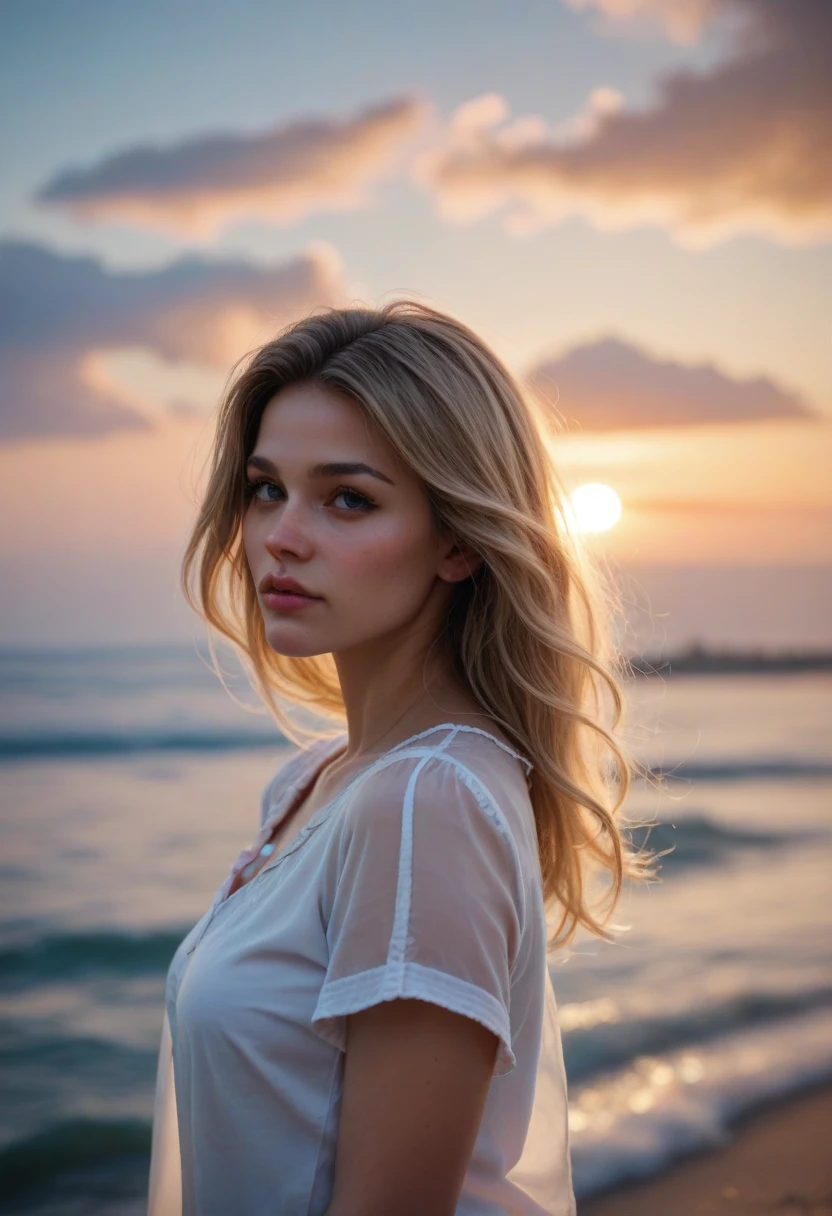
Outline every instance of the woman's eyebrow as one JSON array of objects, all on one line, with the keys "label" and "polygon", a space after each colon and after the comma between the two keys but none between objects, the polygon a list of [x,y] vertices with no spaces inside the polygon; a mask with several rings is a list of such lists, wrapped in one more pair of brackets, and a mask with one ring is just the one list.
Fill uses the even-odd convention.
[{"label": "woman's eyebrow", "polygon": [[[310,478],[321,478],[362,474],[370,475],[391,485],[396,484],[383,473],[364,463],[358,462],[331,462],[314,465],[309,471]],[[278,469],[268,458],[256,455],[251,455],[246,463],[274,476],[279,476]]]}]

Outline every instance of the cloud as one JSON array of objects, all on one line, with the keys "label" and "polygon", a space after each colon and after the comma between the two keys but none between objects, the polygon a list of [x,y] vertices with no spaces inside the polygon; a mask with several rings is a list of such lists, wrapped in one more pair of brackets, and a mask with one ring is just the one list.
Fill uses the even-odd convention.
[{"label": "cloud", "polygon": [[368,107],[349,120],[310,118],[287,123],[258,134],[214,134],[193,138],[168,147],[140,146],[109,155],[92,167],[67,169],[50,179],[35,196],[38,202],[63,209],[79,220],[124,222],[169,231],[181,237],[210,237],[235,222],[258,218],[281,224],[293,223],[314,210],[341,210],[365,207],[370,201],[369,185],[393,171],[402,143],[422,126],[430,110],[426,102],[409,96]]},{"label": "cloud", "polygon": [[575,347],[556,359],[537,363],[524,379],[540,400],[554,408],[577,431],[619,430],[652,427],[669,427],[772,418],[817,418],[798,394],[786,390],[767,377],[733,379],[711,364],[686,365],[668,360],[660,360],[630,344],[610,337]]},{"label": "cloud", "polygon": [[504,100],[493,93],[473,100],[454,114],[443,144],[417,157],[413,176],[434,195],[440,216],[460,225],[500,212],[507,231],[524,235],[578,214],[609,232],[644,223],[664,227],[683,245],[703,247],[738,234],[753,233],[788,244],[803,244],[832,238],[832,76],[827,49],[832,42],[832,5],[825,0],[723,0],[689,5],[680,0],[592,0],[608,14],[652,12],[670,21],[688,20],[691,32],[716,11],[734,19],[734,45],[729,57],[705,72],[676,71],[659,80],[657,100],[645,109],[629,110],[610,90],[595,90],[584,113],[553,130],[537,115],[510,121]]},{"label": "cloud", "polygon": [[673,41],[686,44],[695,41],[708,21],[727,7],[726,0],[565,0],[572,7],[579,10],[594,7],[611,19],[611,24],[603,27],[601,32],[613,32],[617,23],[623,23],[629,26],[637,26],[646,22],[658,22],[664,29]]},{"label": "cloud", "polygon": [[[295,317],[320,305],[343,303],[344,289],[342,264],[330,246],[315,243],[304,254],[277,267],[264,268],[242,261],[210,262],[196,256],[185,257],[161,269],[147,272],[112,271],[92,257],[64,256],[31,243],[2,241],[0,245],[0,441],[66,436],[95,436],[126,428],[145,429],[151,425],[140,404],[140,397],[114,382],[107,372],[104,354],[126,348],[143,348],[166,360],[187,361],[225,370],[241,355],[268,338]],[[181,402],[175,407],[181,416],[187,404]]]}]

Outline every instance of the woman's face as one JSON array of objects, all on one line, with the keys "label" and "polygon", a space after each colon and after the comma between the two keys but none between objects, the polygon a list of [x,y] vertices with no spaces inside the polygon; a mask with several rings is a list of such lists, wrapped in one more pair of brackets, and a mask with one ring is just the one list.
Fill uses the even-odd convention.
[{"label": "woman's face", "polygon": [[[354,402],[344,395],[318,384],[295,384],[284,389],[267,404],[245,473],[253,489],[243,519],[243,544],[263,615],[267,642],[278,653],[295,656],[336,653],[384,639],[394,642],[397,635],[431,621],[440,626],[453,581],[466,577],[473,555],[436,531],[422,483]],[[268,576],[295,579],[313,599],[291,598],[267,589]]]}]

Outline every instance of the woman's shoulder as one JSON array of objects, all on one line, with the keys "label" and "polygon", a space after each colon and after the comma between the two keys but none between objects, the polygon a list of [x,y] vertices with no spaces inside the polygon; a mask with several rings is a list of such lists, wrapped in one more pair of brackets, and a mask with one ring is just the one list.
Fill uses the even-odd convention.
[{"label": "woman's shoulder", "polygon": [[498,805],[528,799],[530,775],[534,765],[500,733],[490,727],[451,722],[436,726],[406,742],[392,752],[389,759],[409,762],[411,769],[421,762],[419,780],[423,788],[433,781],[460,782]]},{"label": "woman's shoulder", "polygon": [[350,789],[345,810],[345,827],[352,827],[359,818],[365,826],[378,819],[399,818],[403,811],[426,830],[434,819],[440,824],[449,817],[473,830],[485,820],[509,838],[515,835],[513,824],[519,819],[528,819],[531,811],[527,778],[533,766],[517,750],[487,730],[445,722],[421,732],[397,744],[361,773]]},{"label": "woman's shoulder", "polygon": [[533,818],[522,758],[511,749],[498,746],[490,735],[451,727],[427,731],[387,752],[352,784],[335,820],[336,851],[349,872],[366,861],[368,874],[407,874],[407,883],[421,888],[449,883],[475,890],[483,872],[491,875],[482,889],[502,893],[516,911],[519,925],[525,923],[526,890],[531,882],[536,859]]},{"label": "woman's shoulder", "polygon": [[383,757],[384,761],[405,758],[432,756],[447,759],[458,766],[470,766],[474,771],[481,765],[508,765],[509,769],[518,766],[528,775],[534,766],[518,749],[514,747],[500,730],[489,723],[481,726],[460,722],[450,721],[434,725],[409,737],[389,750]]}]

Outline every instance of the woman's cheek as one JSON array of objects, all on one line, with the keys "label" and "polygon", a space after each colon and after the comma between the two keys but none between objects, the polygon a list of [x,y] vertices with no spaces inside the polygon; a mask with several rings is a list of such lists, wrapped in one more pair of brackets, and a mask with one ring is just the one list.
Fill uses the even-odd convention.
[{"label": "woman's cheek", "polygon": [[388,525],[381,527],[372,534],[362,538],[362,542],[354,556],[354,572],[366,587],[371,585],[381,590],[393,591],[404,580],[420,581],[420,569],[425,561],[425,541],[401,527],[395,528]]}]

